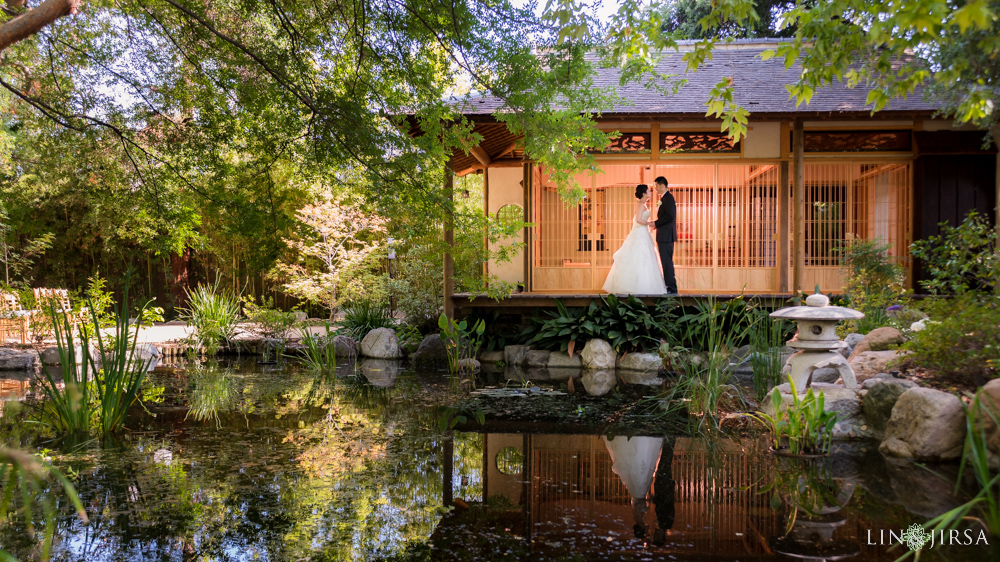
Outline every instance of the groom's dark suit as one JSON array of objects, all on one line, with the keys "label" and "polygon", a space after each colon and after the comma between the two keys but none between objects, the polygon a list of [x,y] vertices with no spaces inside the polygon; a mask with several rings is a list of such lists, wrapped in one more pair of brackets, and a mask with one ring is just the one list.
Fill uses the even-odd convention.
[{"label": "groom's dark suit", "polygon": [[673,254],[674,244],[677,240],[676,221],[676,203],[671,193],[667,190],[662,197],[655,222],[655,237],[662,265],[664,281],[668,293],[677,294],[677,289],[673,261]]}]

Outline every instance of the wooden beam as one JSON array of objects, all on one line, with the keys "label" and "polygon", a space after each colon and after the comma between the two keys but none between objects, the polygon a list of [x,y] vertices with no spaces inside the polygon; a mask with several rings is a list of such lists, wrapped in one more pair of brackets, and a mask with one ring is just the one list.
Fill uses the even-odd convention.
[{"label": "wooden beam", "polygon": [[470,148],[470,154],[476,158],[484,167],[489,167],[492,161],[488,154],[480,147],[477,146]]},{"label": "wooden beam", "polygon": [[794,175],[793,186],[794,215],[793,224],[794,270],[792,291],[797,295],[803,291],[803,286],[805,243],[804,213],[805,209],[804,178],[804,130],[802,118],[797,118],[794,123],[793,142],[793,171]]},{"label": "wooden beam", "polygon": [[519,137],[502,150],[496,155],[495,160],[499,159],[507,155],[515,149],[520,141],[524,137]]},{"label": "wooden beam", "polygon": [[484,169],[478,165],[473,165],[458,171],[455,171],[454,174],[459,177],[462,177],[470,173],[476,172]]},{"label": "wooden beam", "polygon": [[780,163],[780,176],[777,194],[778,231],[776,236],[778,268],[779,272],[779,293],[787,293],[789,289],[789,199],[789,163],[786,159]]},{"label": "wooden beam", "polygon": [[492,161],[490,167],[494,168],[511,167],[520,167],[525,164],[525,160],[520,159],[516,158],[505,158],[503,159],[496,159]]},{"label": "wooden beam", "polygon": [[453,258],[451,250],[454,244],[454,180],[451,168],[446,165],[444,171],[444,192],[448,203],[443,230],[443,236],[446,249],[443,258],[444,265],[443,270],[443,312],[447,318],[454,319],[454,305],[452,297],[454,290],[454,269]]}]

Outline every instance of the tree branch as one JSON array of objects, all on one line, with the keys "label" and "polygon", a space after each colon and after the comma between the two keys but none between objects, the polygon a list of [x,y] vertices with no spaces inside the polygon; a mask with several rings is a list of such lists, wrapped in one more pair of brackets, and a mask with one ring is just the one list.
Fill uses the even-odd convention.
[{"label": "tree branch", "polygon": [[10,46],[35,34],[61,17],[77,13],[81,0],[47,0],[37,7],[0,26],[0,52]]}]

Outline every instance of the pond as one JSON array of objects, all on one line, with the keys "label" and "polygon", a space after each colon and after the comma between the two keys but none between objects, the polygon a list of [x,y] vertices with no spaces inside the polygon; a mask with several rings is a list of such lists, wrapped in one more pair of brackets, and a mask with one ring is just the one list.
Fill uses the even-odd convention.
[{"label": "pond", "polygon": [[[707,438],[681,434],[657,434],[646,420],[633,437],[603,435],[609,426],[590,422],[538,423],[498,420],[493,412],[514,411],[537,399],[540,410],[555,411],[554,403],[570,404],[566,411],[584,412],[597,400],[614,400],[618,390],[600,399],[530,387],[520,396],[491,395],[485,427],[471,411],[452,407],[469,389],[439,372],[416,373],[385,365],[345,366],[335,375],[315,375],[291,365],[266,367],[251,363],[161,367],[152,372],[144,392],[148,401],[131,411],[127,432],[115,443],[60,444],[43,434],[27,434],[23,411],[3,410],[5,438],[19,430],[21,442],[51,457],[57,466],[72,477],[92,522],[84,526],[61,501],[53,561],[509,560],[822,559],[893,560],[907,551],[905,546],[889,550],[895,536],[961,502],[951,493],[957,466],[925,468],[885,460],[872,444],[853,444],[818,462],[774,458],[761,438]],[[997,560],[996,545],[966,545],[963,536],[925,551],[924,558],[944,560]],[[0,545],[23,561],[33,559],[37,546],[21,525],[0,528]],[[7,401],[30,392],[26,384],[8,381],[3,384]],[[627,418],[614,428],[629,428]]]}]

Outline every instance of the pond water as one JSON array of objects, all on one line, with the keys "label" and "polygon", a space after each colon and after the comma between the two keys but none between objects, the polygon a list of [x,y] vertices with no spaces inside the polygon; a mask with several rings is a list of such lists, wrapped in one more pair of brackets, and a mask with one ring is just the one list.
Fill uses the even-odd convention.
[{"label": "pond water", "polygon": [[[395,365],[367,364],[363,370],[345,366],[335,375],[315,375],[294,367],[247,364],[157,368],[146,383],[146,404],[131,411],[127,432],[115,443],[58,444],[43,435],[25,435],[24,415],[5,408],[3,430],[8,437],[15,422],[25,445],[45,452],[72,477],[92,522],[84,526],[61,501],[53,561],[423,560],[752,560],[823,559],[893,560],[907,551],[903,546],[890,551],[891,537],[961,502],[951,492],[957,466],[933,467],[937,474],[911,464],[886,461],[871,443],[844,446],[828,459],[809,461],[774,458],[760,438],[729,439],[655,434],[607,437],[599,426],[585,431],[580,424],[509,424],[491,418],[481,427],[471,414],[451,430],[444,409],[469,391],[441,373],[397,372]],[[1000,549],[954,543],[924,551],[925,560],[997,560]],[[0,545],[23,561],[33,559],[38,548],[21,525],[0,528]],[[562,394],[554,396],[495,397],[493,401],[575,401],[583,397]],[[7,401],[30,392],[26,384],[9,381],[3,384]]]}]

